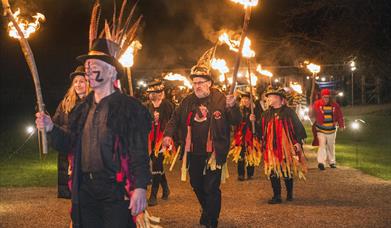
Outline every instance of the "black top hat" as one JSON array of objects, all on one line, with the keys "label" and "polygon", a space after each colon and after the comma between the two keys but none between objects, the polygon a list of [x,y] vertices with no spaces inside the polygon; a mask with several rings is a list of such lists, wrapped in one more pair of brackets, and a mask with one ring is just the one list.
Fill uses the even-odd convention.
[{"label": "black top hat", "polygon": [[83,65],[81,65],[77,67],[74,72],[70,73],[69,77],[72,82],[75,77],[80,75],[81,76],[85,76],[85,69]]},{"label": "black top hat", "polygon": [[120,48],[119,45],[107,39],[95,39],[93,42],[91,49],[87,54],[79,56],[76,59],[84,63],[87,59],[98,59],[103,61],[115,67],[117,71],[117,78],[120,78],[125,75],[125,72],[123,67],[119,61],[117,59]]},{"label": "black top hat", "polygon": [[149,93],[159,93],[163,91],[164,89],[164,85],[162,81],[160,80],[157,80],[153,81],[149,83],[148,82],[147,88],[148,86],[147,91]]}]

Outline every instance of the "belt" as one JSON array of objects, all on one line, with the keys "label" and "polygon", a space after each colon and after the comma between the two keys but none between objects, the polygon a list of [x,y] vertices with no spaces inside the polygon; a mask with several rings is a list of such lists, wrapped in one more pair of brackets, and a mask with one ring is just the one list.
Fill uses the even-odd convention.
[{"label": "belt", "polygon": [[83,172],[82,174],[83,178],[90,180],[99,179],[115,179],[115,177],[110,175],[105,172]]}]

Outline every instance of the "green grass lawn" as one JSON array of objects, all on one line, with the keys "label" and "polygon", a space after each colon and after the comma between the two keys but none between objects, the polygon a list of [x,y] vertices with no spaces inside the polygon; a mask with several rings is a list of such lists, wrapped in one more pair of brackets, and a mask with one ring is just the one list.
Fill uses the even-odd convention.
[{"label": "green grass lawn", "polygon": [[0,135],[0,186],[4,187],[41,186],[56,186],[57,182],[57,153],[50,149],[48,155],[41,159],[38,151],[37,138],[36,132],[18,153],[12,153],[24,142],[28,135],[23,128],[15,128],[11,130],[3,131]]},{"label": "green grass lawn", "polygon": [[[369,114],[357,116],[346,116],[347,129],[343,132],[338,132],[336,152],[338,164],[353,167],[361,170],[364,172],[384,179],[391,180],[391,112],[382,112],[379,114]],[[48,155],[43,159],[41,159],[38,150],[36,134],[33,136],[19,152],[15,154],[9,159],[9,155],[19,147],[23,143],[27,136],[24,127],[19,126],[11,128],[2,129],[0,136],[0,187],[9,187],[14,186],[18,187],[29,186],[56,186],[57,182],[57,152],[50,150]],[[367,124],[362,127],[358,132],[353,132],[350,127],[350,123],[355,119],[361,119],[365,120]],[[308,125],[307,132],[309,137],[307,143],[312,142],[312,134]],[[356,165],[356,142],[358,147],[358,162]]]},{"label": "green grass lawn", "polygon": [[[389,112],[380,112],[382,113],[367,114],[356,116],[346,116],[345,119],[347,127],[344,132],[340,131],[337,133],[336,148],[336,155],[337,163],[341,165],[348,166],[359,169],[368,174],[382,178],[382,179],[391,180],[391,116]],[[363,119],[367,124],[361,124],[361,128],[356,131],[352,130],[351,123],[356,119]],[[309,126],[306,126],[307,132],[310,137],[307,143],[312,142],[312,134]]]}]

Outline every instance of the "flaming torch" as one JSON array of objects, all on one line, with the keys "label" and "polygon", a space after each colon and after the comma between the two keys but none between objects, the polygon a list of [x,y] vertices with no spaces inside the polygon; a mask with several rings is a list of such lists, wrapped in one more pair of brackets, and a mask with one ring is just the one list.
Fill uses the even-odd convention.
[{"label": "flaming torch", "polygon": [[169,72],[171,73],[166,74],[163,79],[170,81],[182,81],[184,85],[185,86],[189,88],[190,90],[192,87],[192,85],[188,79],[184,76],[180,74],[176,73],[175,73]]},{"label": "flaming torch", "polygon": [[133,66],[134,62],[134,56],[138,50],[142,49],[142,45],[138,40],[134,40],[136,41],[133,41],[122,55],[119,60],[119,61],[122,65],[126,69],[129,87],[129,95],[132,96],[133,96],[132,78],[131,71],[131,67]]},{"label": "flaming torch", "polygon": [[313,102],[315,87],[315,82],[317,74],[319,73],[321,69],[320,65],[317,65],[313,63],[309,63],[306,67],[312,74],[311,92],[310,95],[310,106],[312,106]]},{"label": "flaming torch", "polygon": [[[247,37],[245,37],[244,40],[239,59],[239,65],[240,63],[240,57],[242,56],[247,59],[247,63],[248,71],[247,73],[249,81],[250,93],[250,100],[251,114],[254,114],[253,99],[252,90],[253,92],[253,86],[255,86],[257,82],[257,77],[252,73],[251,72],[251,66],[250,59],[254,57],[255,57],[255,51],[250,48],[251,44],[251,40]],[[232,40],[227,33],[224,33],[219,36],[219,41],[224,43],[228,45],[230,49],[231,50],[239,53],[240,47],[239,49],[240,41],[236,40]],[[253,133],[255,133],[255,125],[253,121],[252,126]],[[234,73],[233,80],[231,81],[235,82],[234,78],[238,75]],[[232,87],[236,87],[233,83],[231,89],[230,93],[232,91]]]},{"label": "flaming torch", "polygon": [[[9,29],[9,35],[14,38],[18,39],[24,55],[30,70],[34,82],[36,94],[37,103],[39,112],[45,112],[45,106],[43,100],[40,83],[38,72],[35,62],[34,56],[32,52],[31,48],[27,40],[28,37],[39,28],[39,21],[46,19],[43,15],[38,13],[35,17],[34,15],[35,21],[33,22],[29,22],[25,20],[18,18],[21,10],[17,10],[14,15],[11,10],[10,5],[8,0],[1,0],[4,11],[4,15],[8,17],[9,21],[10,21],[8,25]],[[42,155],[48,153],[47,143],[47,139],[46,135],[45,130],[41,130],[39,134],[39,143],[41,150]]]},{"label": "flaming torch", "polygon": [[273,77],[273,73],[270,72],[270,71],[263,69],[261,65],[259,63],[256,69],[256,71],[262,75],[267,76],[269,79],[269,83],[271,86],[271,78]]},{"label": "flaming torch", "polygon": [[212,69],[214,69],[220,72],[220,74],[219,78],[220,82],[224,82],[225,84],[225,88],[229,87],[228,86],[228,81],[226,76],[227,75],[225,74],[229,72],[229,68],[228,68],[225,60],[223,59],[219,59],[213,58],[211,61],[211,65]]},{"label": "flaming torch", "polygon": [[245,41],[245,39],[251,15],[251,11],[252,7],[254,7],[258,4],[258,0],[230,0],[233,2],[238,3],[244,6],[245,13],[244,18],[241,36],[238,51],[239,49],[234,66],[233,77],[233,82],[232,86],[230,90],[230,94],[233,94],[234,91],[236,86],[237,75],[240,65],[240,63],[242,55],[242,51]]}]

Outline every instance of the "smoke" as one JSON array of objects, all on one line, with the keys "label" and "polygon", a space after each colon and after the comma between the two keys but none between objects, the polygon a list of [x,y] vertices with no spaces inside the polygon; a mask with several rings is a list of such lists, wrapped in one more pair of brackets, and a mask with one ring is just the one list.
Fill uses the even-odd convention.
[{"label": "smoke", "polygon": [[240,29],[242,18],[243,11],[240,6],[236,6],[228,0],[205,0],[189,1],[167,0],[163,2],[165,2],[167,6],[168,11],[171,16],[175,16],[182,12],[186,12],[193,24],[188,26],[196,26],[201,32],[202,37],[210,42],[215,43],[217,40],[221,30],[227,29],[232,30],[236,30]]},{"label": "smoke", "polygon": [[216,42],[222,30],[233,30],[239,32],[241,27],[244,12],[241,6],[235,4],[228,0],[145,0],[140,2],[140,11],[144,16],[143,32],[141,36],[141,42],[145,44],[139,55],[136,65],[139,68],[152,68],[156,69],[189,68],[194,65],[200,56]]}]

